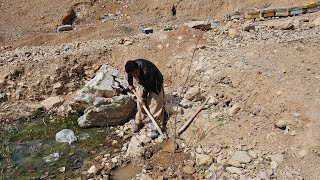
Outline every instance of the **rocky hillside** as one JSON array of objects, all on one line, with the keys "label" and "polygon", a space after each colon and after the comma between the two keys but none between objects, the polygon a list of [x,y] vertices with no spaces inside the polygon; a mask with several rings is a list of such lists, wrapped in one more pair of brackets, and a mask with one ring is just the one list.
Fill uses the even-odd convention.
[{"label": "rocky hillside", "polygon": [[[104,64],[110,64],[124,74],[123,64],[129,59],[146,58],[154,62],[164,74],[167,106],[170,115],[167,126],[168,135],[172,137],[176,126],[180,127],[189,119],[204,100],[210,96],[210,100],[191,125],[176,141],[179,147],[174,153],[166,151],[165,141],[147,139],[145,130],[137,134],[130,133],[131,121],[122,126],[115,126],[116,143],[124,138],[120,153],[98,155],[94,160],[87,160],[92,167],[82,166],[80,178],[108,178],[116,166],[120,167],[130,162],[140,168],[137,177],[141,179],[278,179],[318,179],[320,170],[317,166],[320,162],[319,155],[320,81],[319,42],[320,12],[310,13],[292,17],[251,20],[236,20],[225,22],[221,18],[224,14],[237,8],[259,7],[265,5],[262,1],[253,1],[237,2],[204,0],[200,2],[168,1],[147,3],[143,1],[95,1],[85,2],[70,1],[58,6],[50,1],[32,2],[25,6],[17,1],[3,2],[0,9],[8,14],[0,19],[6,26],[1,26],[0,83],[0,120],[2,129],[19,122],[32,121],[36,112],[48,98],[59,97],[59,103],[48,107],[46,113],[52,116],[72,114],[70,104],[79,89],[95,76],[98,69]],[[56,33],[56,27],[68,13],[71,6],[77,13],[72,31]],[[211,30],[204,31],[185,26],[192,19],[199,19],[211,24]],[[303,1],[271,1],[271,5],[291,5]],[[145,26],[154,28],[154,33],[146,35],[138,31]],[[12,21],[17,16],[36,20],[32,23]],[[170,9],[174,3],[177,9],[176,17],[172,17]],[[173,26],[172,30],[163,31],[165,25]],[[200,11],[200,4],[213,4],[208,6]],[[37,14],[27,8],[40,8]],[[17,7],[15,11],[10,11],[12,6]]]}]

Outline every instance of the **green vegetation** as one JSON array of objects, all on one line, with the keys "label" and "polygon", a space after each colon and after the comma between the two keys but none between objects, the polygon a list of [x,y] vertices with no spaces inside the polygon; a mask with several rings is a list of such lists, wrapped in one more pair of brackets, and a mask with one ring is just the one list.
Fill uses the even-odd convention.
[{"label": "green vegetation", "polygon": [[[36,119],[31,122],[14,125],[5,129],[0,132],[0,136],[1,140],[0,145],[0,179],[24,179],[28,179],[44,177],[56,179],[63,179],[67,177],[76,177],[80,175],[80,173],[75,174],[81,167],[85,159],[92,158],[100,152],[110,153],[113,151],[110,138],[110,128],[92,128],[84,129],[79,127],[77,123],[78,116],[73,115],[72,116],[53,119],[48,118]],[[70,145],[67,143],[60,143],[55,141],[55,134],[63,129],[70,129],[74,131],[78,138],[77,141]],[[57,161],[49,162],[45,162],[44,157],[48,156],[53,153],[59,153],[59,158]],[[59,167],[65,167],[66,169],[64,173],[59,172]]]}]

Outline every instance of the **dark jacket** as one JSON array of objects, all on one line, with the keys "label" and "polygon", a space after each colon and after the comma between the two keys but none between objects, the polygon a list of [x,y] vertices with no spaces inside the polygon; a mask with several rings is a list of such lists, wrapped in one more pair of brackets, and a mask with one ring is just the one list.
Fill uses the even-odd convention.
[{"label": "dark jacket", "polygon": [[[147,60],[143,59],[136,59],[138,60],[133,60],[139,65],[140,71],[140,73],[138,79],[138,83],[144,87],[142,97],[143,99],[147,98],[148,95],[150,91],[151,91],[157,94],[158,96],[160,92],[161,92],[163,84],[163,77],[161,73],[157,67],[151,62]],[[129,74],[128,75],[128,81],[129,85],[133,86],[133,76]]]}]

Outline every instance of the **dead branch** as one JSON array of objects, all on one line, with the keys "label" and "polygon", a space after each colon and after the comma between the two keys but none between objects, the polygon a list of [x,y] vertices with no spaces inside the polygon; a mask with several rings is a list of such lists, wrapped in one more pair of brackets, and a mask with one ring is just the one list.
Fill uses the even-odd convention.
[{"label": "dead branch", "polygon": [[177,135],[179,135],[183,133],[188,127],[192,122],[197,115],[199,113],[209,100],[210,98],[209,96],[201,105],[198,109],[189,119],[179,130],[177,133]]}]

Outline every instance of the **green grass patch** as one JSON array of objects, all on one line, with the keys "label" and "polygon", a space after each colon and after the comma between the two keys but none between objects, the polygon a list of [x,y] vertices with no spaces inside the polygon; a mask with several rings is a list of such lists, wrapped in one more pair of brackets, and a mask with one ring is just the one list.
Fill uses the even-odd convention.
[{"label": "green grass patch", "polygon": [[[79,171],[76,175],[77,170],[81,168],[85,159],[91,159],[101,152],[112,153],[113,149],[110,136],[111,132],[110,127],[90,128],[85,129],[78,126],[77,121],[78,117],[74,115],[71,116],[56,118],[53,119],[47,118],[36,119],[31,122],[14,125],[5,129],[0,132],[0,137],[2,140],[0,143],[0,166],[1,170],[0,179],[2,174],[2,179],[25,179],[45,177],[54,179],[58,178],[79,177]],[[55,141],[55,134],[63,129],[71,129],[78,136],[78,140],[70,145],[67,143],[60,143]],[[45,162],[44,157],[48,156],[53,153],[59,153],[59,160],[51,162]],[[62,173],[57,170],[61,167],[66,167],[66,171]]]}]

